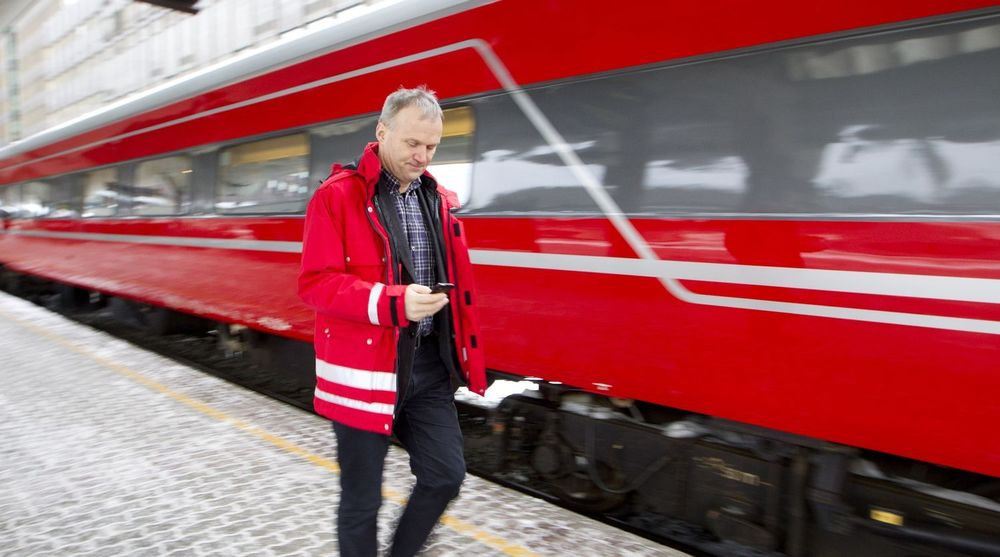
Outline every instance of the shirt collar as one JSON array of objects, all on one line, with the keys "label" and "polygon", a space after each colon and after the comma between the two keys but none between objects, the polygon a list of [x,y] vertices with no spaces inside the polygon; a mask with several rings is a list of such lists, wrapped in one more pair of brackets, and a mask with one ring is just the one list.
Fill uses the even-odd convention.
[{"label": "shirt collar", "polygon": [[[395,195],[401,195],[399,191],[400,181],[388,171],[382,168],[381,173],[381,178],[389,188],[390,192]],[[422,183],[419,177],[410,183],[406,193],[413,191],[420,187],[421,183]]]}]

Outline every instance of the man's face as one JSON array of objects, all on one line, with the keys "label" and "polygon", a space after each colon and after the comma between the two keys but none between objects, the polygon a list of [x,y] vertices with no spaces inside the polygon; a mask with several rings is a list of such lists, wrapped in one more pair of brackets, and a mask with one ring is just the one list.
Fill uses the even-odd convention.
[{"label": "man's face", "polygon": [[399,111],[387,126],[380,122],[377,126],[376,135],[379,145],[379,156],[382,166],[400,181],[402,187],[406,187],[422,174],[431,161],[442,136],[443,124],[439,118],[426,119],[417,107],[409,106]]}]

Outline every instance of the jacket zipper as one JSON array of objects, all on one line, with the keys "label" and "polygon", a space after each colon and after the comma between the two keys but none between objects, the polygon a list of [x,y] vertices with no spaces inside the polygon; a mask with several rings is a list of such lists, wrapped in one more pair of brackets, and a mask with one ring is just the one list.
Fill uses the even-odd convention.
[{"label": "jacket zipper", "polygon": [[[383,241],[383,247],[387,261],[385,267],[385,284],[390,285],[390,273],[394,264],[391,241],[387,235],[383,235],[374,222],[371,212],[366,212],[366,216],[370,224],[377,234]],[[400,400],[405,393],[399,393],[399,357],[398,353],[394,363],[394,371],[397,382],[397,387],[396,400],[393,408],[392,419],[393,425],[397,418],[397,412]],[[380,221],[384,222],[384,218],[381,207],[377,195],[372,197],[372,203]],[[398,350],[399,331],[399,327],[394,327],[394,339]]]},{"label": "jacket zipper", "polygon": [[[366,216],[375,233],[383,240],[383,249],[387,252],[385,255],[387,259],[385,269],[385,275],[384,279],[386,284],[390,284],[390,271],[392,263],[390,242],[388,237],[381,232],[373,220],[371,212],[366,212]],[[372,202],[380,218],[382,212],[377,197],[373,197]]]}]

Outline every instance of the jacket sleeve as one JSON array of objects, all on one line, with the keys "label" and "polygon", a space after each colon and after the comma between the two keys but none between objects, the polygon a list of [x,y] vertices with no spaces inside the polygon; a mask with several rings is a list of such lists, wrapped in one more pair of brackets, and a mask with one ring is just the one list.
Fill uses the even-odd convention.
[{"label": "jacket sleeve", "polygon": [[337,204],[327,188],[320,187],[308,205],[304,226],[303,243],[301,265],[297,283],[299,297],[317,312],[333,318],[388,327],[404,327],[409,324],[405,316],[404,301],[405,285],[390,285],[367,281],[347,271],[345,252],[345,232],[341,215],[341,204]]}]

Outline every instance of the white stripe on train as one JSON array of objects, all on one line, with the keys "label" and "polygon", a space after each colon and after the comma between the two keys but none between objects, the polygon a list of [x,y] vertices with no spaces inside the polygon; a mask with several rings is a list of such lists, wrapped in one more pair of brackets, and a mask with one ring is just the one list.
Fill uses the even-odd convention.
[{"label": "white stripe on train", "polygon": [[667,289],[678,298],[692,304],[901,325],[1000,335],[1000,321],[905,313],[699,294],[691,292],[676,280],[694,280],[743,285],[766,286],[877,295],[902,296],[940,300],[1000,303],[1000,280],[989,279],[849,271],[841,271],[691,262],[481,250],[473,250],[472,259],[475,264],[656,278],[664,283],[671,282],[678,287]]},{"label": "white stripe on train", "polygon": [[[683,287],[677,280],[695,280],[719,283],[786,288],[991,304],[1000,304],[1000,280],[962,277],[757,266],[711,263],[486,250],[470,250],[473,264],[531,269],[539,269],[652,278],[671,282],[678,287],[669,289],[677,298],[692,304],[901,325],[1000,335],[1000,321],[918,314],[696,294]],[[62,232],[7,230],[7,234],[46,238],[135,243],[169,246],[301,253],[301,242],[296,242]]]}]

